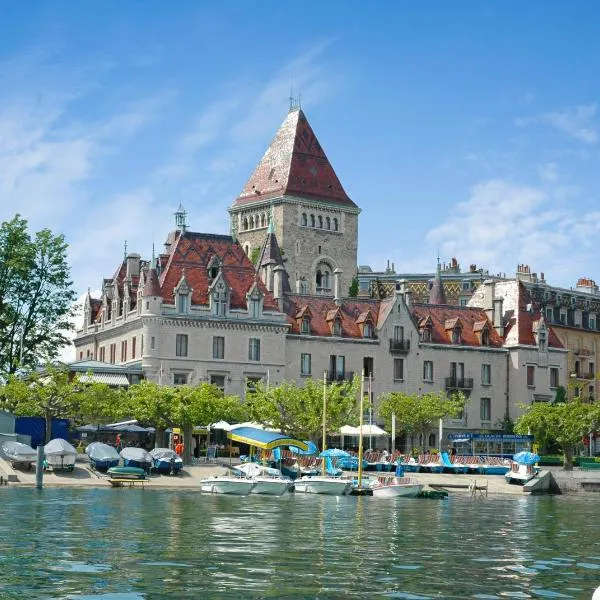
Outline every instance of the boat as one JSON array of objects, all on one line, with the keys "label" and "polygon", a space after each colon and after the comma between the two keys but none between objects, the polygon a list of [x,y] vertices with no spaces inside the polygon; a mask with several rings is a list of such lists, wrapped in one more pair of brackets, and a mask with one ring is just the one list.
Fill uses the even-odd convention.
[{"label": "boat", "polygon": [[120,455],[123,458],[124,466],[141,468],[148,471],[153,465],[153,456],[143,448],[135,447],[126,447],[121,450]]},{"label": "boat", "polygon": [[111,467],[106,471],[110,478],[120,480],[146,480],[146,473],[144,469],[136,467]]},{"label": "boat", "polygon": [[386,498],[401,497],[415,497],[423,490],[423,484],[419,483],[416,479],[407,477],[379,477],[371,487],[373,497],[382,497]]},{"label": "boat", "polygon": [[93,442],[86,447],[85,452],[90,459],[90,463],[94,469],[101,471],[118,466],[120,462],[120,457],[118,452],[113,446],[100,442]]},{"label": "boat", "polygon": [[504,476],[507,482],[522,485],[536,476],[537,473],[533,465],[520,464],[516,462],[512,462],[509,469]]},{"label": "boat", "polygon": [[73,471],[75,466],[77,451],[72,445],[62,438],[57,438],[50,441],[44,447],[44,467],[54,470],[64,470]]},{"label": "boat", "polygon": [[2,456],[8,460],[13,466],[22,465],[31,468],[31,463],[36,461],[37,457],[37,452],[33,448],[26,444],[15,441],[5,441],[2,445],[1,449],[2,451]]},{"label": "boat", "polygon": [[281,470],[255,463],[246,463],[234,468],[235,472],[251,479],[255,482],[255,486],[251,490],[251,494],[259,494],[280,496],[287,492],[293,484],[292,479],[282,476]]},{"label": "boat", "polygon": [[304,476],[294,481],[294,490],[298,493],[309,493],[341,496],[349,494],[352,488],[352,480],[345,478],[339,478],[319,475],[317,476]]},{"label": "boat", "polygon": [[183,461],[179,455],[174,450],[167,448],[154,448],[149,452],[153,459],[153,467],[157,472],[165,474],[177,474],[181,472],[183,468]]},{"label": "boat", "polygon": [[252,490],[256,484],[254,480],[246,477],[224,474],[226,475],[214,476],[205,478],[200,481],[200,488],[202,492],[209,493],[237,495],[248,495]]}]

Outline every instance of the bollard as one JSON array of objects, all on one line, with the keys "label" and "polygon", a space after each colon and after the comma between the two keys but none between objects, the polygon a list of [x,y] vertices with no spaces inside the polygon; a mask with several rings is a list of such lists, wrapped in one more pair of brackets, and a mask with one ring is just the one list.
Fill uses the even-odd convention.
[{"label": "bollard", "polygon": [[36,469],[36,489],[42,489],[43,485],[43,468],[44,454],[43,447],[40,443],[37,448]]}]

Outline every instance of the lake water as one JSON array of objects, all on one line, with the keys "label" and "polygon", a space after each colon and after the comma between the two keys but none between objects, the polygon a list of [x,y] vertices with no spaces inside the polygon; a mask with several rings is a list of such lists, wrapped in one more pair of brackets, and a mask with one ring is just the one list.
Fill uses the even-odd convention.
[{"label": "lake water", "polygon": [[196,492],[125,489],[43,489],[8,488],[0,490],[0,599],[38,599],[45,598],[137,600],[171,598],[397,598],[401,599],[452,598],[502,599],[511,598],[578,598],[589,600],[600,583],[600,496],[510,497],[475,499],[456,494],[444,500],[406,499],[388,500],[356,497],[292,496],[282,498],[206,496]]}]

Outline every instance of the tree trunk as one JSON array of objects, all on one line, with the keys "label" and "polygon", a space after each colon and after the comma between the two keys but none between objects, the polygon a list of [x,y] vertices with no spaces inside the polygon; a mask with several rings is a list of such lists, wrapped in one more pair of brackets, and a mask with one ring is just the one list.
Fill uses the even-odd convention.
[{"label": "tree trunk", "polygon": [[164,443],[165,439],[165,429],[163,428],[156,428],[155,431],[155,447],[158,448],[162,448],[166,447]]},{"label": "tree trunk", "polygon": [[192,425],[186,425],[182,428],[183,430],[183,444],[184,442],[183,461],[184,465],[191,465],[192,461],[191,460],[192,452],[191,454],[192,439],[192,435],[193,429]]},{"label": "tree trunk", "polygon": [[51,439],[52,433],[52,415],[51,410],[45,409],[45,438],[44,445],[48,443]]},{"label": "tree trunk", "polygon": [[563,470],[568,471],[573,471],[573,457],[574,451],[573,446],[569,445],[564,447],[564,461]]}]

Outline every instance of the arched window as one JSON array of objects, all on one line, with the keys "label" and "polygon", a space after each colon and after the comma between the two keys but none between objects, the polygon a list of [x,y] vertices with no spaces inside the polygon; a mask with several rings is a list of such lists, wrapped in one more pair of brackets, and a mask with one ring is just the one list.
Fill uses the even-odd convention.
[{"label": "arched window", "polygon": [[249,220],[249,227],[250,229],[254,229],[255,225],[254,224],[254,218],[252,215]]},{"label": "arched window", "polygon": [[321,263],[318,267],[316,271],[315,281],[316,285],[316,289],[317,293],[325,292],[329,292],[331,289],[331,274],[328,265]]},{"label": "arched window", "polygon": [[242,228],[244,231],[248,230],[248,218],[246,217],[243,219],[243,223]]},{"label": "arched window", "polygon": [[461,342],[461,328],[459,327],[454,327],[452,331],[452,343],[455,344],[460,344]]},{"label": "arched window", "polygon": [[266,215],[263,213],[261,217],[261,225],[262,227],[266,227],[267,225]]},{"label": "arched window", "polygon": [[310,225],[311,227],[315,227],[315,217],[312,213],[310,216]]},{"label": "arched window", "polygon": [[250,256],[250,245],[251,244],[247,243],[245,244],[244,245],[244,250],[247,256]]},{"label": "arched window", "polygon": [[301,226],[307,226],[308,222],[307,219],[307,215],[306,213],[302,213],[301,218]]},{"label": "arched window", "polygon": [[321,288],[322,280],[322,273],[320,269],[318,269],[316,273],[316,281],[317,289]]},{"label": "arched window", "polygon": [[329,230],[331,229],[331,221],[330,217],[326,217],[326,229]]},{"label": "arched window", "polygon": [[323,217],[319,215],[318,218],[318,227],[322,229],[323,227]]},{"label": "arched window", "polygon": [[339,229],[338,220],[339,219],[335,218],[333,220],[333,225],[334,231],[338,231]]},{"label": "arched window", "polygon": [[489,332],[487,328],[486,328],[482,330],[481,335],[481,345],[484,346],[489,346],[490,342]]}]

